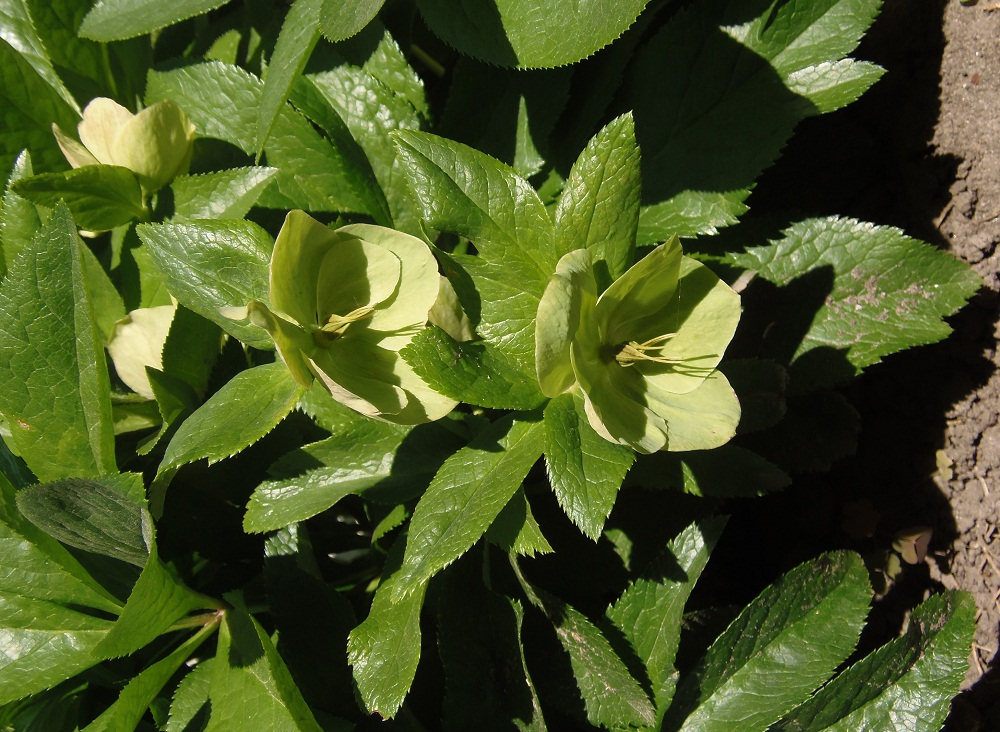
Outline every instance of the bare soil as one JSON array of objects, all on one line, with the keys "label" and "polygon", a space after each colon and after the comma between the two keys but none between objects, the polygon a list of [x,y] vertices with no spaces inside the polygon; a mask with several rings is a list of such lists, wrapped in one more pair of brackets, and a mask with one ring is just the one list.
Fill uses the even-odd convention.
[{"label": "bare soil", "polygon": [[984,290],[970,308],[970,331],[958,334],[968,341],[962,347],[994,367],[973,375],[969,392],[953,403],[945,414],[942,468],[934,478],[950,505],[956,533],[948,548],[950,576],[957,587],[973,593],[979,613],[967,691],[953,706],[951,730],[1000,729],[1000,670],[997,651],[1000,644],[1000,383],[997,306],[1000,289],[1000,123],[1000,3],[985,0],[971,6],[952,1],[946,5],[942,24],[946,43],[941,60],[940,113],[931,142],[935,153],[962,160],[950,185],[948,202],[933,223],[954,254],[970,263],[984,279]]}]

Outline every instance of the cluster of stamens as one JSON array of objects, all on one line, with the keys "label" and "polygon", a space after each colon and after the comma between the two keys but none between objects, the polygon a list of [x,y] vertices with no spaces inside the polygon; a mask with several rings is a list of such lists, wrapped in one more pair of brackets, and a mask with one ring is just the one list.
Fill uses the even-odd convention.
[{"label": "cluster of stamens", "polygon": [[678,363],[678,359],[656,354],[655,352],[660,351],[676,333],[670,333],[652,338],[642,343],[630,341],[622,346],[615,356],[616,361],[623,367],[633,366],[637,361],[646,361],[664,364]]},{"label": "cluster of stamens", "polygon": [[319,327],[315,334],[317,341],[323,340],[328,343],[342,335],[351,324],[368,318],[374,311],[374,306],[369,305],[361,307],[355,309],[345,315],[331,314],[326,323]]}]

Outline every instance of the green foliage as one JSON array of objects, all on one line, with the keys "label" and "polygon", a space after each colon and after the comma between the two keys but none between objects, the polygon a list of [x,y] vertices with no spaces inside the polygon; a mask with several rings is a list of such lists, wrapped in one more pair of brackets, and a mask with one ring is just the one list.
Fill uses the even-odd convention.
[{"label": "green foliage", "polygon": [[77,225],[90,230],[103,231],[125,224],[145,214],[140,186],[134,174],[126,168],[107,165],[95,165],[60,173],[41,174],[19,180],[11,187],[14,193],[31,201],[37,205],[53,207],[61,200],[68,206]]},{"label": "green foliage", "polygon": [[[630,0],[607,7],[577,4],[561,0],[525,7],[509,0],[463,0],[459,11],[452,5],[442,0],[419,0],[418,4],[425,19],[434,32],[461,52],[497,65],[531,68],[559,66],[578,61],[592,54],[617,38],[633,23],[646,4],[646,0]],[[553,37],[552,28],[574,28],[574,33],[558,33]]]},{"label": "green foliage", "polygon": [[781,240],[765,247],[754,247],[730,260],[779,285],[787,285],[797,278],[821,276],[830,281],[826,298],[797,344],[781,344],[794,382],[813,388],[832,385],[881,360],[883,356],[914,346],[935,342],[946,337],[952,329],[940,318],[957,310],[980,287],[980,278],[954,258],[891,227],[879,227],[849,219],[830,218],[803,221],[785,232]]},{"label": "green foliage", "polygon": [[783,150],[799,121],[852,103],[883,71],[849,57],[879,9],[877,0],[570,3],[563,0],[402,0],[259,2],[112,0],[0,0],[0,155],[5,183],[0,211],[0,672],[0,727],[21,730],[347,730],[394,717],[400,729],[823,730],[939,729],[962,679],[975,616],[970,598],[951,592],[927,598],[897,637],[866,655],[855,651],[872,595],[860,556],[829,552],[778,577],[740,612],[723,568],[709,564],[729,511],[834,465],[862,440],[859,415],[840,388],[890,354],[947,337],[947,319],[971,297],[980,282],[961,262],[894,229],[841,218],[799,220],[765,244],[746,226],[709,237],[742,217],[750,190]]},{"label": "green foliage", "polygon": [[11,441],[40,480],[115,472],[109,381],[89,294],[85,288],[79,238],[69,211],[61,205],[54,210],[46,226],[18,256],[0,287],[0,376],[8,385],[0,396],[0,411],[11,428]]},{"label": "green foliage", "polygon": [[174,23],[210,11],[223,5],[229,0],[183,0],[168,4],[147,0],[98,0],[85,18],[79,29],[80,36],[100,41],[107,41],[124,39],[152,32]]}]

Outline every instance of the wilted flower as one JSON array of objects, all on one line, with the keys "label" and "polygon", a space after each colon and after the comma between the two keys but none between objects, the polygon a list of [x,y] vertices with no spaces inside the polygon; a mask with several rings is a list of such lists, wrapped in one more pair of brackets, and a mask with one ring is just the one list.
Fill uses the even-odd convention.
[{"label": "wilted flower", "polygon": [[660,450],[683,451],[717,447],[732,438],[740,417],[740,405],[725,376],[715,369],[737,326],[740,315],[740,297],[704,265],[683,255],[677,237],[653,250],[598,296],[590,251],[582,249],[563,255],[540,300],[536,325],[536,368],[542,392],[552,398],[578,385],[583,393],[587,417],[592,427],[608,441],[630,446],[643,454]]},{"label": "wilted flower", "polygon": [[156,191],[187,170],[191,159],[195,129],[185,114],[174,102],[167,100],[160,101],[135,115],[109,98],[96,98],[89,103],[83,112],[83,120],[78,124],[79,143],[53,123],[53,129],[57,142],[73,168],[99,164],[125,167],[134,173],[147,194]]},{"label": "wilted flower", "polygon": [[307,387],[317,376],[338,401],[365,415],[403,424],[413,424],[442,418],[458,403],[432,390],[398,354],[427,323],[429,313],[438,298],[440,283],[436,260],[425,243],[415,237],[380,226],[357,224],[331,230],[301,211],[289,212],[276,240],[270,264],[270,305],[257,301],[250,303],[245,314],[271,334],[279,353],[296,380]]}]

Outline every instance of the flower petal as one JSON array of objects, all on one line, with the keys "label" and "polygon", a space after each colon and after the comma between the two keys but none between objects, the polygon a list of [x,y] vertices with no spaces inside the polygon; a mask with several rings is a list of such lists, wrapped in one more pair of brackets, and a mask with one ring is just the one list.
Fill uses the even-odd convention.
[{"label": "flower petal", "polygon": [[656,316],[632,323],[636,329],[630,339],[640,343],[659,335],[670,333],[675,334],[656,351],[657,356],[675,361],[671,364],[638,361],[634,366],[655,383],[658,389],[679,394],[689,392],[697,388],[718,365],[737,328],[741,313],[740,296],[721,280],[707,266],[685,256],[681,262],[679,282],[675,298]]},{"label": "flower petal", "polygon": [[536,371],[542,392],[546,397],[554,398],[571,387],[575,380],[570,353],[572,343],[583,320],[592,321],[590,314],[596,301],[596,285],[590,251],[584,248],[567,253],[559,260],[556,271],[550,278],[540,300],[537,312],[535,335],[535,355]]},{"label": "flower petal", "polygon": [[115,323],[107,348],[119,377],[132,390],[148,399],[155,399],[146,371],[147,366],[162,370],[162,353],[176,309],[173,304],[148,308],[143,308],[132,311],[124,318]]},{"label": "flower petal", "polygon": [[132,113],[122,106],[110,99],[101,97],[93,100],[83,109],[83,118],[78,127],[78,132],[81,142],[100,164],[129,166],[119,160],[116,153],[117,139],[121,130],[133,117]]},{"label": "flower petal", "polygon": [[633,369],[620,366],[613,359],[609,362],[596,346],[579,340],[571,348],[572,366],[585,396],[585,410],[592,427],[603,437],[612,442],[629,446],[642,453],[651,453],[662,449],[666,441],[666,427],[661,418],[645,406],[645,382],[641,374]]},{"label": "flower petal", "polygon": [[737,396],[722,372],[714,371],[696,390],[683,394],[664,392],[647,382],[646,402],[650,410],[663,420],[666,426],[666,449],[672,451],[684,451],[709,449],[723,445],[733,438],[742,413]]},{"label": "flower petal", "polygon": [[53,123],[52,130],[58,144],[64,155],[72,168],[77,168],[89,165],[96,165],[100,162],[81,143],[68,136],[63,130]]},{"label": "flower petal", "polygon": [[339,235],[301,210],[293,210],[288,213],[276,239],[270,262],[270,297],[272,308],[284,313],[303,326],[317,324],[317,315],[315,309],[317,301],[317,273],[326,254],[339,239]]},{"label": "flower petal", "polygon": [[403,362],[398,355],[364,339],[345,337],[334,341],[329,347],[317,349],[309,360],[310,368],[328,389],[337,401],[369,417],[386,418],[403,411],[408,401],[406,393],[397,385],[400,380],[397,374],[398,364]]},{"label": "flower petal", "polygon": [[338,230],[338,238],[328,250],[318,269],[316,310],[319,326],[325,324],[331,315],[344,316],[360,308],[376,307],[394,295],[400,283],[401,266],[400,261],[391,251],[372,243],[345,236]]},{"label": "flower petal", "polygon": [[608,345],[615,345],[634,340],[631,336],[635,323],[660,312],[665,304],[673,299],[678,283],[682,252],[677,236],[654,249],[613,283],[608,288],[599,298],[596,309],[599,326],[604,334]]},{"label": "flower petal", "polygon": [[407,403],[403,410],[395,414],[381,414],[382,419],[399,424],[419,424],[440,419],[449,413],[458,404],[457,400],[452,399],[437,392],[418,376],[404,359],[400,358],[395,364],[393,372],[399,379],[400,386],[407,394]]},{"label": "flower petal", "polygon": [[114,143],[115,147],[110,152],[117,164],[128,168],[134,172],[147,192],[158,190],[183,171],[190,158],[190,153],[194,137],[194,127],[185,114],[175,103],[169,100],[163,100],[147,108],[125,121],[118,133]]},{"label": "flower petal", "polygon": [[475,336],[474,330],[468,317],[463,308],[456,292],[449,279],[439,274],[439,289],[438,296],[428,315],[428,321],[445,331],[450,337],[459,342],[465,342],[473,340]]},{"label": "flower petal", "polygon": [[437,262],[426,243],[416,237],[384,227],[355,223],[336,230],[341,234],[358,238],[384,248],[396,256],[400,263],[399,285],[394,296],[382,303],[369,321],[369,327],[375,330],[390,332],[399,330],[419,328],[426,324],[429,312],[437,299],[440,285]]}]

